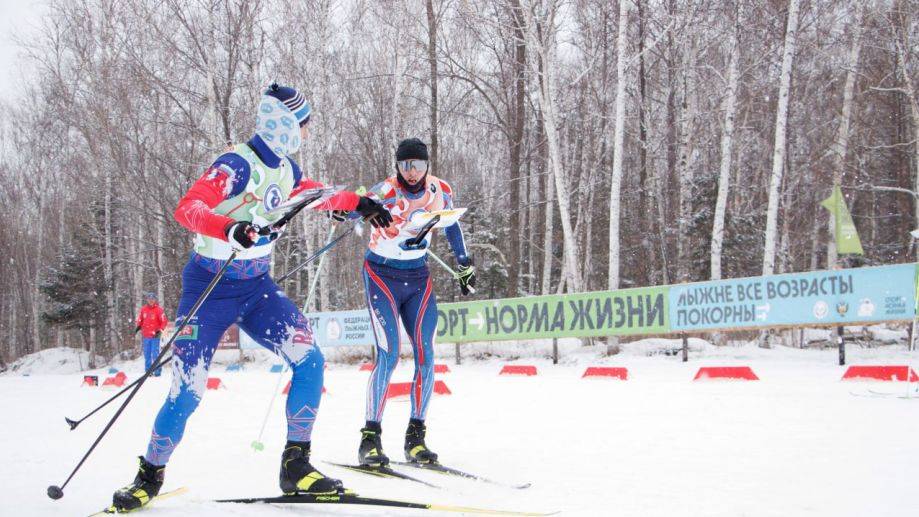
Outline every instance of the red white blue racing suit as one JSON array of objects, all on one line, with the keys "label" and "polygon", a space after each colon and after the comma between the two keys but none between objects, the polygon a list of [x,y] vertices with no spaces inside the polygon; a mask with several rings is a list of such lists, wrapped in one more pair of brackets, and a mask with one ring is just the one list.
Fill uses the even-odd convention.
[{"label": "red white blue racing suit", "polygon": [[[389,209],[394,221],[387,229],[374,228],[371,235],[363,271],[367,301],[377,345],[376,361],[367,387],[366,421],[381,422],[385,406],[385,395],[394,369],[399,359],[400,339],[399,325],[400,319],[413,347],[415,367],[411,393],[411,418],[424,421],[433,389],[434,379],[434,356],[433,349],[438,317],[436,300],[427,263],[427,251],[433,234],[428,234],[423,244],[416,249],[406,249],[405,242],[418,234],[419,227],[411,222],[412,216],[422,212],[430,212],[453,208],[453,191],[447,182],[427,174],[425,188],[416,194],[412,194],[401,187],[395,175],[373,187],[370,191]],[[470,263],[461,228],[458,222],[444,229],[445,233],[458,262],[464,266]]]}]

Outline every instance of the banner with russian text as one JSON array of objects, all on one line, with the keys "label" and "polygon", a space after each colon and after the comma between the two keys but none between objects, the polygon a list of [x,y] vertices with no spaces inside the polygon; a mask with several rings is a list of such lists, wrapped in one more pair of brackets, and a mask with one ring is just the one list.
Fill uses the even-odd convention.
[{"label": "banner with russian text", "polygon": [[914,299],[915,263],[889,266],[811,272],[736,279],[671,286],[669,292],[670,323],[673,331],[756,328],[790,325],[826,325],[911,319],[915,316]]},{"label": "banner with russian text", "polygon": [[[321,347],[356,346],[374,345],[376,343],[368,309],[359,309],[357,310],[311,313],[305,314],[313,331],[313,336],[317,344]],[[257,343],[245,333],[241,333],[241,344],[244,349],[260,347]],[[408,336],[400,324],[401,343],[408,343]]]},{"label": "banner with russian text", "polygon": [[662,334],[668,332],[667,286],[565,295],[554,295],[442,304],[438,308],[437,340],[444,342],[485,341],[568,337],[594,337],[616,335]]}]

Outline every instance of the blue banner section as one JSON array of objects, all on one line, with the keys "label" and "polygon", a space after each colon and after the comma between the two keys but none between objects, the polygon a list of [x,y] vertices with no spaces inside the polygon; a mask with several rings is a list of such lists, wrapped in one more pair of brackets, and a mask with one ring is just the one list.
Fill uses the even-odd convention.
[{"label": "blue banner section", "polygon": [[915,315],[916,264],[898,265],[745,278],[670,286],[669,303],[671,331],[682,331],[768,327],[790,325],[830,325],[912,319]]},{"label": "blue banner section", "polygon": [[[311,313],[307,313],[306,316],[313,331],[314,338],[321,348],[344,346],[362,346],[375,345],[376,343],[370,317],[367,308],[357,310]],[[259,348],[258,344],[244,332],[240,331],[240,348],[249,349]],[[408,343],[408,337],[400,324],[401,339],[402,343]]]},{"label": "blue banner section", "polygon": [[375,340],[368,309],[348,311],[312,313],[306,315],[313,330],[315,341],[322,347],[365,345],[375,345]]},{"label": "blue banner section", "polygon": [[[361,345],[372,345],[376,343],[367,308],[361,310],[309,313],[306,316],[313,330],[314,338],[320,347],[352,346]],[[259,348],[258,344],[242,331],[240,337],[240,346],[244,349]]]}]

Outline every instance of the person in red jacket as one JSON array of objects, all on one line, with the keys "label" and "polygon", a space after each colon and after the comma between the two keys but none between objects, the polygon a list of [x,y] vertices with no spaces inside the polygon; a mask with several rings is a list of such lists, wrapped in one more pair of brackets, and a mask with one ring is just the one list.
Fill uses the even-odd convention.
[{"label": "person in red jacket", "polygon": [[[135,336],[138,331],[142,332],[142,345],[145,364],[145,370],[147,370],[152,366],[160,351],[160,339],[162,332],[166,327],[168,321],[162,307],[157,304],[156,294],[149,292],[145,294],[146,303],[142,307],[136,321]],[[157,369],[152,375],[159,377],[161,373],[161,369]]]}]

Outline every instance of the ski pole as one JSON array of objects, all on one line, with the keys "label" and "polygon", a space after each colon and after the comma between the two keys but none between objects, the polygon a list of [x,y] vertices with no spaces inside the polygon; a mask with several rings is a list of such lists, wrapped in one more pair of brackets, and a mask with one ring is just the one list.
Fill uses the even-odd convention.
[{"label": "ski pole", "polygon": [[292,275],[308,265],[328,251],[346,236],[353,232],[362,221],[361,219],[357,219],[345,232],[330,241],[303,262],[275,281],[279,283],[283,281]]},{"label": "ski pole", "polygon": [[[142,376],[137,379],[123,388],[101,404],[78,420],[73,420],[67,417],[64,418],[72,431],[81,423],[122,395],[139,383],[144,377]],[[160,368],[172,360],[172,356],[169,356],[153,366],[153,370]]]},{"label": "ski pole", "polygon": [[[265,429],[282,381],[284,376],[282,371],[278,378],[276,385],[271,398],[257,438],[249,445],[256,451],[260,451],[264,449],[264,445],[261,440]],[[309,288],[306,303],[304,307],[304,312],[308,309],[312,300],[318,282],[319,274],[322,268],[326,255],[321,255],[316,271]],[[330,227],[327,239],[327,244],[332,240],[336,226],[333,223]]]},{"label": "ski pole", "polygon": [[[47,488],[47,495],[52,499],[59,499],[63,497],[63,490],[110,429],[150,375],[155,371],[156,364],[151,369],[146,370],[130,393],[73,470],[62,485],[58,486],[52,485]],[[173,343],[197,312],[224,274],[231,262],[235,259],[238,252],[234,250],[228,258],[192,307],[163,349],[153,362],[159,363],[170,349]]]},{"label": "ski pole", "polygon": [[[427,252],[437,262],[449,273],[456,279],[459,280],[460,274],[454,270],[447,264],[442,260],[430,249],[428,249]],[[471,294],[475,294],[477,292],[473,286],[469,285],[467,288]]]},{"label": "ski pole", "polygon": [[[77,426],[110,403],[130,390],[142,380],[143,376],[123,388],[101,404],[78,420],[75,420],[65,417],[65,421],[69,425],[71,430],[75,430]],[[277,280],[279,282],[284,280],[294,273],[313,262],[316,258],[321,256],[338,242],[343,237],[355,229],[353,225],[349,230],[319,250],[295,268]],[[154,369],[158,369],[167,364],[171,361],[172,357],[170,356],[155,364]],[[358,220],[354,225],[361,224]],[[334,231],[334,225],[329,231]],[[300,207],[297,207],[298,212]]]},{"label": "ski pole", "polygon": [[[64,419],[73,431],[78,425],[122,395],[138,384],[143,377],[140,377],[126,386],[104,402],[78,420],[73,420],[67,417]],[[166,365],[172,360],[173,356],[171,355],[154,364],[153,369],[154,371],[161,368]]]}]

